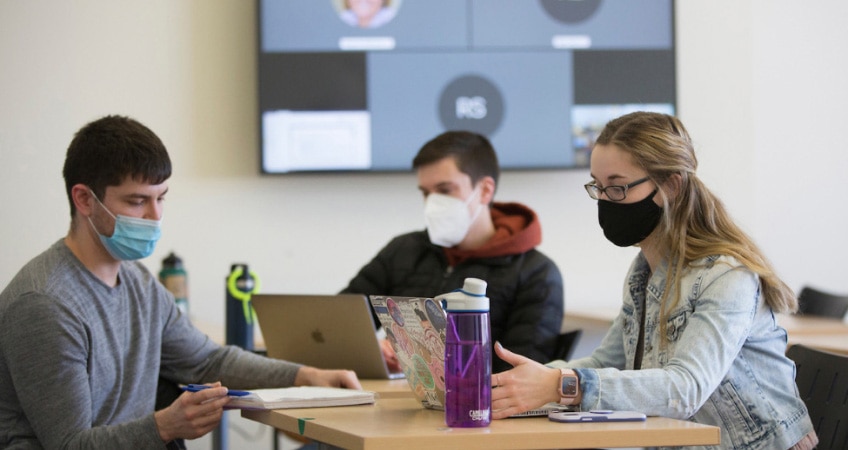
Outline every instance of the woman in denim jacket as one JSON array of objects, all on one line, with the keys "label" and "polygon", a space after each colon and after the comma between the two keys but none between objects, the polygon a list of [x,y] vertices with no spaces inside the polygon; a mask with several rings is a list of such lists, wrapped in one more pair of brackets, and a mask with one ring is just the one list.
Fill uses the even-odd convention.
[{"label": "woman in denim jacket", "polygon": [[[795,312],[798,303],[792,291],[780,280],[755,244],[730,218],[723,205],[695,175],[697,162],[689,135],[676,117],[637,111],[609,122],[596,141],[591,157],[592,182],[585,186],[591,198],[598,200],[599,221],[606,237],[617,246],[639,245],[641,251],[633,263],[625,280],[622,308],[600,346],[589,357],[540,365],[496,345],[497,354],[515,368],[493,375],[493,418],[501,418],[551,402],[579,404],[582,409],[637,410],[653,416],[678,418],[721,427],[721,449],[812,449],[818,442],[807,411],[794,383],[795,365],[785,355],[787,339],[785,330],[775,322],[775,313]],[[570,381],[576,390],[560,389]]]}]

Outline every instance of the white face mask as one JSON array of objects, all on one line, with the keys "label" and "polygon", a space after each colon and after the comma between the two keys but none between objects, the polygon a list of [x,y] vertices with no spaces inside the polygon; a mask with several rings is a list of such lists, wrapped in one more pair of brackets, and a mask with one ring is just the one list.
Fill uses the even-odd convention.
[{"label": "white face mask", "polygon": [[430,240],[433,244],[445,247],[453,247],[462,241],[467,234],[473,222],[482,210],[484,205],[478,204],[473,215],[468,212],[468,205],[479,196],[479,190],[475,190],[473,194],[465,201],[451,196],[437,193],[432,193],[427,196],[425,203],[425,221]]}]

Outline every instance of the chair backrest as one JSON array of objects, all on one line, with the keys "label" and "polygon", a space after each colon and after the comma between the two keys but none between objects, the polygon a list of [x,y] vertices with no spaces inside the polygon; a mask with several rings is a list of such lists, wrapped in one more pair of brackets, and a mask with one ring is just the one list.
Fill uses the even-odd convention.
[{"label": "chair backrest", "polygon": [[843,319],[848,311],[848,295],[838,295],[827,293],[808,286],[802,289],[798,297],[799,305],[799,314],[834,318]]},{"label": "chair backrest", "polygon": [[837,449],[842,450],[848,449],[848,355],[835,354],[797,344],[790,347],[785,354],[796,363],[796,382],[801,397],[806,405],[815,430],[820,441],[817,450]]},{"label": "chair backrest", "polygon": [[568,360],[571,356],[582,333],[582,329],[576,329],[571,331],[561,334],[553,338],[547,345],[549,357],[553,360],[557,359]]}]

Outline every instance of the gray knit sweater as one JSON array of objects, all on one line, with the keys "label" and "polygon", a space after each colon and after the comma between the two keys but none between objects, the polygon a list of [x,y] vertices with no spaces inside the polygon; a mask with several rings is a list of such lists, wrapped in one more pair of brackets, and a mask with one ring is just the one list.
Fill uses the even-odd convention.
[{"label": "gray knit sweater", "polygon": [[195,328],[176,307],[172,296],[143,265],[137,262],[122,262],[118,287],[108,287],[86,269],[61,240],[24,266],[0,295],[0,449],[61,449],[121,448],[132,449],[164,448],[153,419],[155,397],[159,374],[178,383],[200,383],[220,381],[226,386],[238,389],[287,386],[292,384],[299,365],[263,358],[234,347],[221,347]]}]

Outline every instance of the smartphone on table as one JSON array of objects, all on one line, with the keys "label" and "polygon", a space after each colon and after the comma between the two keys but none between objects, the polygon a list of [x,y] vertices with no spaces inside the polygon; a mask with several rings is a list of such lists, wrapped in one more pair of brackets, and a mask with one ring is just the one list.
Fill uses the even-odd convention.
[{"label": "smartphone on table", "polygon": [[632,411],[594,410],[588,411],[551,411],[548,415],[549,420],[558,422],[571,423],[602,422],[631,421],[645,421],[647,416],[643,413]]}]

